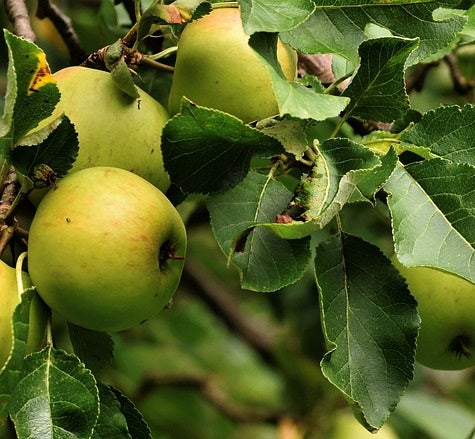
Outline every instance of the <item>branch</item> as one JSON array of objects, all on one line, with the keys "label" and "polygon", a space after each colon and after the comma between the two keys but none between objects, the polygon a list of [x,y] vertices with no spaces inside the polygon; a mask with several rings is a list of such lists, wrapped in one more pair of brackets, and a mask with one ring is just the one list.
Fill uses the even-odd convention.
[{"label": "branch", "polygon": [[324,84],[330,84],[335,81],[335,77],[332,70],[332,54],[317,54],[311,55],[300,53],[298,53],[298,66],[299,74],[304,75],[306,74],[315,76]]},{"label": "branch", "polygon": [[12,23],[14,32],[17,36],[21,37],[33,43],[36,39],[36,36],[32,28],[26,5],[23,0],[5,0],[5,9],[7,13],[9,19]]},{"label": "branch", "polygon": [[465,94],[471,90],[475,87],[475,82],[467,80],[459,69],[458,60],[454,53],[450,53],[443,58],[449,68],[455,91],[460,94]]},{"label": "branch", "polygon": [[226,286],[222,284],[213,277],[205,267],[195,260],[188,258],[184,269],[183,280],[189,284],[191,292],[201,298],[223,321],[230,329],[234,331],[243,339],[256,350],[263,360],[269,364],[275,364],[274,349],[274,339],[269,333],[262,330],[250,322],[240,310],[238,304],[234,299]]},{"label": "branch", "polygon": [[427,75],[431,69],[438,66],[438,62],[430,62],[432,63],[421,64],[415,67],[415,68],[411,75],[406,77],[406,92],[409,93],[412,91],[418,92],[422,90]]},{"label": "branch", "polygon": [[17,196],[20,185],[14,168],[13,166],[10,166],[6,179],[3,183],[3,189],[2,194],[0,200],[0,227],[5,225],[7,222],[7,218],[9,214],[12,204]]},{"label": "branch", "polygon": [[62,37],[69,51],[71,64],[76,65],[80,64],[87,56],[81,45],[78,37],[72,25],[71,19],[58,8],[56,4],[51,3],[51,0],[38,0],[37,17],[41,19],[48,18],[50,19]]},{"label": "branch", "polygon": [[176,375],[164,375],[150,374],[140,382],[132,399],[137,404],[142,401],[158,387],[169,386],[194,389],[200,392],[203,397],[220,411],[236,422],[276,422],[282,417],[283,413],[279,410],[244,406],[229,399],[219,388],[213,380],[205,376],[201,376],[192,374]]},{"label": "branch", "polygon": [[14,168],[12,165],[9,170],[6,178],[3,184],[3,188],[0,200],[0,256],[15,234],[15,226],[10,224],[9,223],[9,217],[11,214],[11,207],[16,198],[20,185]]}]

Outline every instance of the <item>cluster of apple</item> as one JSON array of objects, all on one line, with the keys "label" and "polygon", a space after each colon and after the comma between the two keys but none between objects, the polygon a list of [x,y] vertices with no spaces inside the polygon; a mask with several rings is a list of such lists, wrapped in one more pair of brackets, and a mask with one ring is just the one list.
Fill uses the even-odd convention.
[{"label": "cluster of apple", "polygon": [[[133,102],[116,87],[109,73],[82,67],[69,67],[54,74],[62,98],[51,117],[42,122],[42,127],[64,113],[74,123],[80,146],[78,156],[71,171],[46,191],[34,190],[30,199],[37,207],[30,226],[28,244],[28,274],[23,274],[23,288],[34,285],[44,303],[69,322],[91,330],[112,332],[130,328],[153,316],[169,302],[179,283],[186,253],[186,231],[179,213],[164,194],[171,184],[164,168],[160,148],[161,131],[168,118],[166,109],[145,92],[139,90],[139,99]],[[0,320],[0,365],[4,363],[10,352],[11,340],[10,316],[19,299],[15,269],[0,261],[2,300]],[[30,338],[28,352],[41,348],[47,315],[43,302],[36,298],[30,309]]]},{"label": "cluster of apple", "polygon": [[[140,89],[140,98],[131,106],[130,98],[117,89],[107,72],[71,66],[55,74],[61,94],[61,100],[50,120],[64,113],[72,120],[78,133],[80,151],[71,173],[57,183],[39,203],[30,231],[28,250],[28,269],[32,282],[47,305],[75,324],[98,331],[116,331],[131,327],[150,317],[167,303],[177,288],[183,267],[186,248],[186,231],[179,214],[164,194],[170,183],[162,161],[159,141],[162,128],[168,119],[168,112],[157,102]],[[222,8],[188,24],[180,39],[169,101],[169,114],[177,114],[183,95],[200,105],[221,110],[239,117],[246,123],[279,114],[268,72],[248,44],[248,36],[243,32],[239,10],[235,8]],[[432,368],[455,369],[473,365],[473,358],[469,358],[475,332],[473,284],[430,268],[406,268],[393,261],[407,280],[410,289],[418,301],[422,324],[418,347],[418,360]],[[292,80],[296,75],[296,53],[279,41],[278,58],[285,76]],[[15,289],[16,282],[10,268],[0,266],[8,274],[0,275],[6,291]],[[446,330],[450,319],[463,323],[453,334]],[[10,313],[17,296],[11,304],[1,308],[2,312]],[[0,328],[0,334],[6,334],[9,328]]]}]

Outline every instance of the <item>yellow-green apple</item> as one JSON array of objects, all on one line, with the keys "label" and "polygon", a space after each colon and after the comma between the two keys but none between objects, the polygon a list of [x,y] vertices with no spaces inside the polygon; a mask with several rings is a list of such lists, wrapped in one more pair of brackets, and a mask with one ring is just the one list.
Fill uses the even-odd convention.
[{"label": "yellow-green apple", "polygon": [[[244,32],[239,8],[217,8],[209,14],[187,25],[179,40],[175,67],[169,99],[169,110],[171,114],[178,113],[183,95],[199,105],[221,110],[236,116],[245,122],[259,120],[276,115],[279,111],[268,71],[252,48],[248,44],[249,36]],[[295,79],[297,59],[295,51],[278,40],[277,50],[278,59],[284,74],[289,81]]]},{"label": "yellow-green apple", "polygon": [[398,439],[398,436],[395,432],[392,427],[386,424],[376,433],[371,433],[364,428],[353,416],[350,411],[342,411],[336,413],[334,417],[331,432],[329,439],[369,439],[373,438],[378,439]]},{"label": "yellow-green apple", "polygon": [[92,330],[113,332],[129,328],[151,317],[167,304],[178,286],[184,262],[186,247],[186,233],[184,225],[176,209],[159,189],[140,177],[128,171],[112,167],[96,167],[84,169],[68,175],[59,181],[40,203],[30,228],[28,248],[28,269],[33,283],[47,305],[65,319],[79,326]]},{"label": "yellow-green apple", "polygon": [[405,267],[393,256],[393,263],[406,280],[409,290],[417,300],[419,313],[421,318],[421,326],[417,344],[416,359],[422,364],[433,369],[452,370],[462,369],[475,365],[475,285],[464,279],[437,269],[428,267]]},{"label": "yellow-green apple", "polygon": [[[12,339],[13,335],[12,328],[12,319],[13,313],[20,300],[17,284],[16,270],[0,260],[0,370],[8,358],[12,347]],[[47,310],[44,304],[36,294],[31,302],[29,316],[29,329],[26,349],[26,353],[30,353],[41,348],[44,342],[47,316]],[[23,288],[27,288],[31,286],[30,279],[26,273],[22,273]]]},{"label": "yellow-green apple", "polygon": [[139,99],[133,99],[121,91],[115,84],[108,72],[77,66],[73,66],[57,71],[54,75],[61,94],[61,98],[52,115],[41,123],[41,128],[64,113],[72,121],[78,134],[79,146],[78,156],[70,172],[90,167],[107,166],[122,168],[135,173],[165,192],[170,184],[168,175],[164,169],[161,151],[161,131],[168,119],[168,112],[162,105],[138,87]]}]

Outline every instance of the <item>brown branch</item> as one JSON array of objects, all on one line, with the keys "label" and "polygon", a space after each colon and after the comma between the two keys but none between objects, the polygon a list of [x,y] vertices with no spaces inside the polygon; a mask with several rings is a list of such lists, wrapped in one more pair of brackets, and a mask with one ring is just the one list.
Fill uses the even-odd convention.
[{"label": "brown branch", "polygon": [[57,5],[48,0],[38,0],[37,17],[41,19],[48,18],[51,20],[63,39],[69,52],[71,64],[76,65],[80,64],[87,56],[81,45],[78,37],[72,25],[71,19],[60,10]]},{"label": "brown branch", "polygon": [[0,200],[0,256],[15,234],[15,224],[12,225],[10,219],[12,213],[11,210],[12,205],[15,200],[19,190],[20,186],[14,167],[10,166],[7,176],[3,184],[2,192]]},{"label": "brown branch", "polygon": [[137,404],[141,402],[155,390],[159,387],[169,386],[193,389],[198,391],[206,400],[220,411],[236,422],[272,422],[276,423],[283,415],[283,411],[263,408],[244,406],[233,401],[227,396],[210,377],[191,374],[175,375],[164,375],[150,374],[140,382],[132,399]]},{"label": "brown branch", "polygon": [[25,1],[21,0],[5,0],[4,6],[7,13],[9,19],[12,23],[14,32],[17,36],[21,37],[33,43],[36,39],[36,36],[32,28]]},{"label": "brown branch", "polygon": [[438,66],[438,62],[433,62],[431,63],[421,64],[414,68],[414,71],[410,72],[412,73],[406,77],[406,89],[407,93],[414,91],[418,92],[422,90],[427,75],[432,68]]},{"label": "brown branch", "polygon": [[8,172],[6,180],[3,183],[3,187],[2,194],[0,200],[0,227],[7,224],[7,218],[10,212],[10,209],[17,195],[20,186],[15,170],[13,166],[11,166]]},{"label": "brown branch", "polygon": [[304,75],[306,74],[315,76],[324,84],[330,84],[335,81],[335,77],[332,70],[332,54],[316,54],[312,55],[300,53],[298,53],[298,70],[300,75]]},{"label": "brown branch", "polygon": [[270,364],[275,364],[274,349],[274,338],[267,332],[265,332],[250,322],[241,311],[237,302],[229,291],[227,287],[215,279],[204,266],[195,260],[188,258],[184,268],[183,281],[189,284],[191,292],[201,298],[223,321],[226,325],[256,350],[263,360]]},{"label": "brown branch", "polygon": [[458,60],[454,53],[450,53],[443,58],[449,68],[451,76],[455,91],[460,94],[465,94],[471,90],[475,87],[475,82],[467,80],[459,69]]}]

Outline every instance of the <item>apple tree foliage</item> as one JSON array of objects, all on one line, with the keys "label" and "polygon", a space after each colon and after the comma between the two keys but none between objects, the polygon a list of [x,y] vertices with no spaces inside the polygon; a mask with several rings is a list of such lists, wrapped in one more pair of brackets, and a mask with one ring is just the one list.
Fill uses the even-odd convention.
[{"label": "apple tree foliage", "polygon": [[[440,59],[459,43],[475,39],[473,12],[462,7],[457,0],[434,1],[416,0],[240,0],[241,17],[251,45],[269,72],[279,108],[278,116],[246,125],[234,116],[183,99],[180,112],[168,121],[162,136],[162,154],[173,185],[172,195],[176,204],[193,194],[205,195],[214,236],[228,263],[238,268],[242,289],[276,295],[285,286],[298,283],[309,269],[313,272],[320,305],[322,328],[328,350],[319,364],[326,379],[343,394],[367,430],[378,430],[392,413],[412,379],[419,318],[415,301],[388,257],[392,255],[350,229],[344,213],[355,204],[383,210],[391,224],[394,251],[403,265],[436,267],[475,283],[475,186],[474,105],[443,106],[423,114],[411,109],[404,77],[409,68]],[[27,290],[13,317],[14,341],[10,359],[0,372],[0,432],[6,429],[8,417],[13,421],[18,437],[52,437],[103,438],[150,438],[146,423],[131,402],[116,389],[99,382],[95,377],[112,355],[110,336],[69,326],[75,355],[54,348],[50,343],[43,351],[24,357],[28,328],[28,307],[35,288]],[[59,178],[69,170],[79,149],[74,127],[65,117],[33,135],[27,134],[51,113],[60,96],[41,49],[5,30],[9,56],[8,85],[0,134],[0,170],[4,181],[12,164],[18,172],[24,193],[35,185],[48,183],[48,172]],[[309,74],[291,82],[283,78],[276,57],[277,36],[303,54],[333,54],[335,82],[325,85]],[[137,40],[146,39],[158,23],[178,36],[183,26],[173,13],[197,17],[211,10],[208,2],[176,0],[171,6],[153,2],[143,13],[137,27]],[[106,62],[124,93],[135,94],[124,62],[112,44]],[[379,130],[355,135],[350,126],[375,122]]]}]

